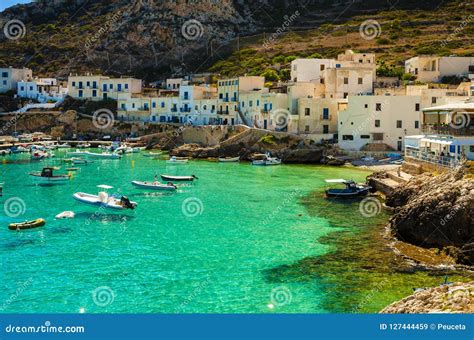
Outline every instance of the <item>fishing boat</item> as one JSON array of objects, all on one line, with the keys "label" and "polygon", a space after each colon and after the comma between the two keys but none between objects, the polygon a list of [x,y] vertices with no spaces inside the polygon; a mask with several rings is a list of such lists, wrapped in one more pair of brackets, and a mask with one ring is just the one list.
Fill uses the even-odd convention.
[{"label": "fishing boat", "polygon": [[67,152],[67,155],[70,156],[83,156],[87,154],[87,152],[85,151],[80,151],[79,149],[75,149],[77,150],[72,152]]},{"label": "fishing boat", "polygon": [[240,156],[236,156],[238,157],[219,157],[218,160],[220,162],[239,162],[240,160]]},{"label": "fishing boat", "polygon": [[83,149],[84,148],[90,148],[91,146],[91,144],[89,143],[81,143],[77,145],[77,148]]},{"label": "fishing boat", "polygon": [[71,148],[71,146],[69,144],[65,143],[57,145],[58,150],[59,149],[62,149]]},{"label": "fishing boat", "polygon": [[99,153],[88,152],[87,151],[86,156],[93,158],[102,159],[120,159],[121,157],[122,156],[116,153],[111,153],[107,152]]},{"label": "fishing boat", "polygon": [[58,169],[57,168],[51,167],[44,167],[41,172],[32,172],[28,174],[33,177],[39,182],[45,184],[53,184],[67,181],[71,178],[71,174],[68,174],[54,175],[53,171]]},{"label": "fishing boat", "polygon": [[49,153],[37,150],[38,151],[34,151],[31,155],[31,159],[34,160],[39,160],[52,156]]},{"label": "fishing boat", "polygon": [[80,202],[87,204],[116,210],[131,209],[133,210],[137,205],[137,203],[129,200],[126,196],[122,196],[119,198],[117,198],[108,194],[107,190],[114,188],[107,185],[100,185],[97,187],[103,191],[98,191],[98,195],[96,195],[80,192],[73,194],[74,199],[78,200]]},{"label": "fishing boat", "polygon": [[278,157],[273,157],[268,153],[266,153],[263,159],[259,159],[255,160],[252,161],[252,165],[262,166],[273,165],[277,165],[281,164],[281,159],[277,158]]},{"label": "fishing boat", "polygon": [[158,157],[163,153],[161,152],[148,152],[150,153],[146,153],[142,154],[142,156],[147,157]]},{"label": "fishing boat", "polygon": [[172,156],[168,161],[167,159],[167,163],[186,164],[185,163],[189,162],[188,161],[188,159],[182,158],[177,158],[176,156]]},{"label": "fishing boat", "polygon": [[198,179],[195,175],[187,176],[176,176],[164,175],[160,175],[163,181],[169,181],[173,182],[178,181],[194,181],[194,179]]},{"label": "fishing boat", "polygon": [[41,218],[33,220],[19,223],[12,223],[7,226],[11,230],[23,230],[35,228],[40,227],[45,225],[45,220]]},{"label": "fishing boat", "polygon": [[166,184],[161,183],[157,181],[150,182],[144,181],[132,181],[133,185],[139,188],[145,189],[160,190],[171,191],[175,191],[177,188],[174,184],[170,182]]},{"label": "fishing boat", "polygon": [[325,181],[328,183],[337,183],[344,184],[346,188],[334,188],[325,190],[326,196],[329,197],[335,197],[348,198],[353,197],[364,196],[368,194],[371,189],[371,187],[367,185],[357,183],[352,180],[338,179],[329,179]]}]

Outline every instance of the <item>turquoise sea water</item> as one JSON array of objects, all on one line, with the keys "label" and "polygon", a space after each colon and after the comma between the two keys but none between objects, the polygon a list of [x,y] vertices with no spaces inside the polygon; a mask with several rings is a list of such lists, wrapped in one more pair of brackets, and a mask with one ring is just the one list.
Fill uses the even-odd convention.
[{"label": "turquoise sea water", "polygon": [[[288,165],[269,167],[255,167],[248,163],[226,164],[204,161],[190,161],[188,165],[172,165],[136,154],[126,155],[120,160],[98,160],[80,169],[67,184],[47,187],[35,185],[27,173],[52,163],[67,167],[59,161],[65,153],[57,152],[55,161],[30,162],[27,154],[3,158],[0,182],[5,182],[0,223],[0,253],[2,268],[0,275],[0,312],[33,312],[140,313],[210,312],[223,313],[280,313],[375,312],[391,302],[411,293],[411,288],[436,284],[441,278],[423,273],[414,273],[397,265],[392,252],[386,248],[379,236],[388,217],[383,211],[372,217],[364,217],[359,210],[359,202],[335,203],[322,199],[325,178],[351,178],[362,181],[368,173],[362,171],[328,167]],[[113,212],[81,204],[71,197],[74,192],[81,191],[96,194],[98,184],[109,184],[139,204],[135,211]],[[131,180],[152,180],[154,175],[163,173],[177,175],[196,175],[200,178],[192,184],[180,184],[176,193],[149,192],[132,187]],[[46,218],[46,227],[24,232],[9,231],[6,224],[39,217]],[[71,220],[55,220],[54,215],[66,210],[73,210],[77,216]],[[25,212],[14,218],[5,215],[8,203],[11,212]]]}]

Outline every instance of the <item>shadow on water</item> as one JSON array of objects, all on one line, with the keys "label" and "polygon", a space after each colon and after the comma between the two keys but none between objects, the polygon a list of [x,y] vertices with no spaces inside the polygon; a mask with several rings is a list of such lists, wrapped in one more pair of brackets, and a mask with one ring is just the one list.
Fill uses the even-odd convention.
[{"label": "shadow on water", "polygon": [[1,247],[5,249],[9,249],[10,250],[29,245],[35,244],[35,241],[31,239],[18,239],[16,240],[4,243],[1,244]]},{"label": "shadow on water", "polygon": [[124,222],[129,221],[135,218],[135,216],[115,213],[116,214],[108,213],[104,213],[104,211],[97,210],[99,211],[90,213],[86,212],[82,212],[76,213],[75,218],[79,219],[83,219],[90,222],[92,221],[109,222]]},{"label": "shadow on water", "polygon": [[[319,291],[323,291],[324,299],[320,302],[323,309],[331,313],[364,312],[377,312],[390,303],[411,294],[414,287],[423,287],[439,285],[446,271],[424,271],[416,270],[404,259],[393,252],[383,234],[389,215],[381,210],[374,217],[366,217],[361,214],[359,208],[361,200],[340,201],[327,201],[319,191],[301,198],[301,202],[307,209],[310,215],[325,218],[335,230],[331,233],[321,238],[316,242],[329,246],[331,251],[321,256],[304,258],[298,262],[264,270],[262,273],[266,282],[279,284],[290,283],[312,284]],[[463,275],[463,273],[450,272],[451,275]]]}]

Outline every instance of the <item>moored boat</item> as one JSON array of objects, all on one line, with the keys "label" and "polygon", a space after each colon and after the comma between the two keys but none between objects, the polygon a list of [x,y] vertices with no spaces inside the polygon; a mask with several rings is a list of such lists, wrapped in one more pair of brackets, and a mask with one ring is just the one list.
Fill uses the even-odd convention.
[{"label": "moored boat", "polygon": [[80,151],[79,149],[75,149],[77,150],[72,152],[67,152],[67,155],[70,156],[83,156],[87,154],[87,152],[85,151]]},{"label": "moored boat", "polygon": [[239,162],[240,160],[240,156],[236,156],[238,157],[219,157],[218,160],[220,162]]},{"label": "moored boat", "polygon": [[132,181],[133,185],[139,188],[145,189],[160,190],[171,191],[175,191],[177,188],[174,184],[170,182],[166,184],[158,182],[158,181],[149,182],[145,181]]},{"label": "moored boat", "polygon": [[368,194],[372,188],[367,185],[357,183],[352,180],[338,179],[330,179],[325,181],[328,183],[337,183],[344,184],[346,188],[333,188],[325,190],[326,196],[329,197],[333,197],[348,198],[353,197],[364,196]]},{"label": "moored boat", "polygon": [[71,174],[68,174],[54,175],[53,171],[57,169],[51,167],[44,167],[41,172],[32,172],[28,174],[33,177],[39,182],[45,184],[53,184],[55,183],[68,181],[71,177]]},{"label": "moored boat", "polygon": [[91,146],[91,144],[89,143],[81,143],[77,145],[77,148],[83,149],[84,148],[90,148]]},{"label": "moored boat", "polygon": [[168,163],[183,164],[184,164],[188,162],[188,159],[182,158],[177,158],[176,156],[172,156],[169,160],[165,161]]},{"label": "moored boat", "polygon": [[58,150],[59,149],[62,149],[71,148],[71,146],[69,144],[65,143],[57,145]]},{"label": "moored boat", "polygon": [[194,181],[194,179],[198,179],[195,175],[187,176],[178,176],[164,175],[160,175],[163,181],[169,181],[173,182],[178,181]]},{"label": "moored boat", "polygon": [[122,156],[116,153],[111,153],[107,152],[99,153],[88,152],[87,151],[86,156],[93,158],[102,159],[120,159],[121,157]]},{"label": "moored boat", "polygon": [[19,223],[12,223],[7,226],[11,230],[23,230],[35,228],[40,227],[45,225],[45,220],[41,218],[36,219]]},{"label": "moored boat", "polygon": [[107,185],[99,185],[98,188],[102,190],[96,195],[80,192],[73,194],[73,198],[83,203],[87,204],[116,210],[131,209],[133,210],[137,205],[137,203],[129,200],[126,196],[122,196],[119,198],[117,198],[108,194],[107,190],[114,188]]},{"label": "moored boat", "polygon": [[253,160],[251,164],[254,165],[260,166],[279,165],[282,163],[280,158],[275,157],[271,157],[269,153],[266,153],[264,159]]},{"label": "moored boat", "polygon": [[75,217],[75,213],[72,211],[65,211],[60,213],[55,216],[56,219],[67,219],[65,218],[71,219]]},{"label": "moored boat", "polygon": [[148,153],[143,153],[142,156],[147,157],[158,157],[163,153],[161,152],[150,152]]}]

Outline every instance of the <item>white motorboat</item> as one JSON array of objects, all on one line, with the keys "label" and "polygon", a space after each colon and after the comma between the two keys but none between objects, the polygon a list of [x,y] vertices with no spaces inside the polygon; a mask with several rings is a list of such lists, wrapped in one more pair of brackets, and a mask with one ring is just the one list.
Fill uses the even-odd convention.
[{"label": "white motorboat", "polygon": [[188,162],[188,159],[183,159],[175,157],[177,156],[172,156],[168,161],[167,159],[167,163],[184,164]]},{"label": "white motorboat", "polygon": [[239,162],[240,160],[240,156],[236,156],[238,157],[220,157],[218,158],[219,162]]},{"label": "white motorboat", "polygon": [[10,149],[6,149],[4,150],[0,150],[0,155],[7,155],[11,154],[11,150]]},{"label": "white motorboat", "polygon": [[64,144],[60,144],[56,146],[58,147],[56,148],[61,149],[71,148],[71,146],[69,144],[65,143]]},{"label": "white motorboat", "polygon": [[46,158],[54,157],[54,154],[37,150],[38,151],[33,151],[33,153],[31,155],[31,159],[34,160],[40,160]]},{"label": "white motorboat", "polygon": [[194,175],[188,176],[179,176],[165,175],[161,175],[162,180],[165,181],[173,181],[171,182],[180,181],[194,181],[194,179],[198,179],[199,178]]},{"label": "white motorboat", "polygon": [[41,172],[32,172],[28,174],[33,177],[34,177],[35,180],[42,184],[55,184],[68,181],[71,177],[71,174],[66,174],[56,175],[52,172],[58,168],[50,167],[44,167]]},{"label": "white motorboat", "polygon": [[148,153],[143,153],[142,156],[147,157],[158,157],[163,153],[161,152],[150,152]]},{"label": "white motorboat", "polygon": [[102,159],[120,159],[121,157],[122,156],[116,153],[111,153],[107,152],[99,153],[88,152],[87,151],[86,156],[93,158]]},{"label": "white motorboat", "polygon": [[75,149],[77,150],[73,152],[67,152],[67,155],[70,156],[83,156],[87,154],[87,151],[80,151],[79,149]]},{"label": "white motorboat", "polygon": [[91,144],[89,143],[81,143],[77,145],[77,148],[90,148],[91,146]]},{"label": "white motorboat", "polygon": [[84,164],[86,165],[90,163],[92,163],[92,161],[83,159],[81,158],[72,158],[72,163],[76,165]]},{"label": "white motorboat", "polygon": [[91,205],[98,206],[110,209],[118,210],[131,209],[133,210],[137,205],[137,203],[129,200],[126,196],[122,196],[119,198],[112,196],[108,194],[107,190],[114,188],[107,185],[99,185],[98,188],[102,190],[96,195],[80,192],[74,193],[73,197],[80,202]]},{"label": "white motorboat", "polygon": [[146,189],[158,190],[175,191],[177,188],[174,184],[170,182],[166,184],[161,183],[157,181],[148,182],[146,181],[132,181],[133,185],[139,188]]},{"label": "white motorboat", "polygon": [[260,160],[254,160],[252,161],[252,165],[264,166],[273,165],[280,165],[282,160],[276,157],[271,157],[269,153],[267,153],[264,159]]},{"label": "white motorboat", "polygon": [[71,219],[75,217],[75,213],[72,211],[65,211],[60,213],[55,216],[56,219]]}]

